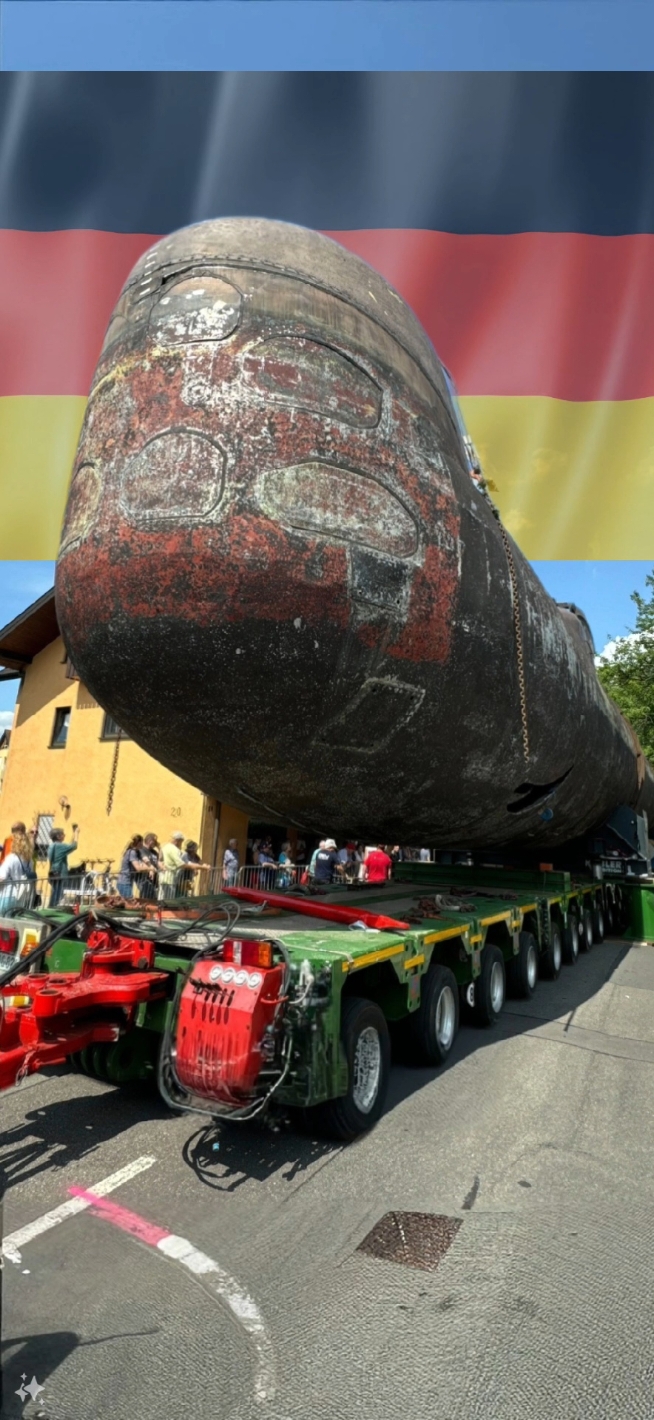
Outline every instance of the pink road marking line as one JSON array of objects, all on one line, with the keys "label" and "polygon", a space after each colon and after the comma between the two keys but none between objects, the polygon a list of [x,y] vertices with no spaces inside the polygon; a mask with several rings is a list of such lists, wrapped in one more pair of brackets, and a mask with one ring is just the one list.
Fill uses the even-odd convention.
[{"label": "pink road marking line", "polygon": [[137,1214],[108,1199],[78,1187],[73,1186],[68,1189],[69,1194],[84,1200],[92,1212],[141,1241],[156,1248],[162,1240],[170,1235],[170,1231],[151,1223]]},{"label": "pink road marking line", "polygon": [[178,1236],[99,1194],[72,1185],[68,1191],[81,1207],[88,1208],[93,1215],[112,1224],[135,1239],[149,1245],[173,1261],[180,1264],[228,1306],[239,1323],[249,1335],[258,1357],[254,1382],[255,1400],[265,1403],[274,1397],[276,1387],[274,1355],[272,1345],[258,1306],[231,1275],[223,1270],[215,1260],[195,1247],[188,1239]]}]

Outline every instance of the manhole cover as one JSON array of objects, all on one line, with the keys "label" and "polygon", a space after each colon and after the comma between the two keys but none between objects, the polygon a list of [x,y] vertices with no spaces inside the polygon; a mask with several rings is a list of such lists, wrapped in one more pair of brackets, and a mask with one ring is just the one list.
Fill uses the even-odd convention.
[{"label": "manhole cover", "polygon": [[372,1256],[428,1271],[435,1270],[459,1231],[462,1220],[445,1216],[413,1212],[393,1212],[384,1215],[358,1246],[358,1250]]}]

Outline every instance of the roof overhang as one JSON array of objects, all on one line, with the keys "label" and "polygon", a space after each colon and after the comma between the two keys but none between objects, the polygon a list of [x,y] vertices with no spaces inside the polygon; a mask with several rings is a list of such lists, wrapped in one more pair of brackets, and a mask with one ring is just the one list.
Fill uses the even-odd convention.
[{"label": "roof overhang", "polygon": [[54,589],[50,589],[16,618],[0,630],[0,665],[19,673],[32,661],[34,657],[49,644],[58,638],[60,633],[56,615]]}]

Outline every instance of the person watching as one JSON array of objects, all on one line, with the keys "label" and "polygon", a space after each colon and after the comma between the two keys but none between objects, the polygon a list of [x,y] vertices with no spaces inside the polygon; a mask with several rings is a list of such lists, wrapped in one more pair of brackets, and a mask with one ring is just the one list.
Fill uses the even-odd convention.
[{"label": "person watching", "polygon": [[175,897],[179,880],[180,873],[186,866],[182,852],[182,846],[185,835],[181,832],[174,832],[169,842],[163,846],[161,853],[163,867],[160,875],[158,893],[159,899],[170,899]]},{"label": "person watching", "polygon": [[240,862],[238,848],[238,842],[236,838],[232,837],[229,841],[223,856],[223,868],[222,872],[223,880],[224,887],[233,887],[237,884]]},{"label": "person watching", "polygon": [[318,850],[315,859],[314,882],[318,884],[331,884],[338,865],[338,858],[336,844],[333,839],[329,838],[325,841],[324,848]]},{"label": "person watching", "polygon": [[65,843],[64,829],[54,829],[51,833],[51,841],[47,855],[49,866],[49,878],[51,886],[50,907],[56,907],[61,899],[68,874],[68,857],[78,847],[79,827],[76,825],[73,831],[73,838],[70,843]]},{"label": "person watching", "polygon": [[147,875],[141,875],[139,882],[139,895],[142,900],[154,900],[157,894],[158,878],[160,863],[160,850],[157,835],[153,833],[147,833],[144,838],[140,856],[143,862],[148,865]]},{"label": "person watching", "polygon": [[386,851],[384,845],[379,845],[368,851],[364,859],[364,869],[365,879],[369,884],[384,885],[391,876],[392,866],[392,860]]}]

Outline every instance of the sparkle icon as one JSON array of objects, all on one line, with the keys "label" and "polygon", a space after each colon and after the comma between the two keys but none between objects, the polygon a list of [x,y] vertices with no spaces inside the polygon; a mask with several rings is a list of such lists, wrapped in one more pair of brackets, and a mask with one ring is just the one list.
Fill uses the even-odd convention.
[{"label": "sparkle icon", "polygon": [[37,1397],[44,1389],[37,1381],[35,1375],[29,1384],[25,1384],[26,1380],[25,1372],[21,1377],[22,1383],[20,1388],[15,1392],[23,1402],[30,1396],[34,1402]]}]

